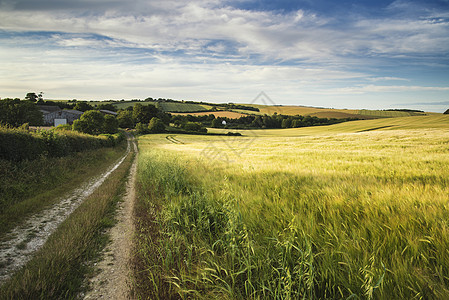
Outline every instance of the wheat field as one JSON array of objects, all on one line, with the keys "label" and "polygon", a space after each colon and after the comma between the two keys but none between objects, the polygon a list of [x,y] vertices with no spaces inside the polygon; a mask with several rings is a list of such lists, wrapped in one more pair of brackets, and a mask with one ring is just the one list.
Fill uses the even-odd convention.
[{"label": "wheat field", "polygon": [[311,128],[248,132],[242,137],[196,136],[177,136],[179,143],[173,144],[162,135],[150,135],[139,138],[139,198],[141,210],[155,215],[151,234],[142,227],[138,244],[141,276],[137,283],[142,294],[152,298],[255,299],[449,299],[449,169],[449,118],[440,116],[361,121]]}]

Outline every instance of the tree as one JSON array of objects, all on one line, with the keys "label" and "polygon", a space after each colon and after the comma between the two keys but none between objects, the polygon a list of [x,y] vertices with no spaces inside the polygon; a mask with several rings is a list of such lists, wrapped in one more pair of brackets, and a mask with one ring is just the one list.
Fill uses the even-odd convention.
[{"label": "tree", "polygon": [[137,133],[140,134],[144,134],[148,133],[148,126],[144,124],[139,122],[139,123],[136,124],[135,128]]},{"label": "tree", "polygon": [[117,107],[114,105],[110,103],[104,104],[104,103],[97,105],[97,109],[102,110],[107,110],[115,112],[117,111]]},{"label": "tree", "polygon": [[222,123],[222,119],[218,118],[214,119],[213,118],[211,125],[211,127],[216,128],[220,128],[224,127]]},{"label": "tree", "polygon": [[117,118],[111,115],[106,115],[105,117],[104,115],[103,132],[104,133],[113,134],[118,132],[118,123]]},{"label": "tree", "polygon": [[0,101],[0,123],[8,124],[15,127],[21,126],[23,124],[27,123],[38,126],[43,124],[43,117],[42,113],[36,105],[30,101],[21,101],[19,98],[13,99],[8,98]]},{"label": "tree", "polygon": [[25,100],[30,100],[28,101],[36,102],[38,99],[38,95],[36,93],[32,92],[28,93],[27,93],[25,97]]},{"label": "tree", "polygon": [[195,132],[199,132],[206,133],[207,131],[207,129],[203,127],[202,127],[201,123],[195,122],[187,122],[183,127],[185,130]]},{"label": "tree", "polygon": [[449,109],[448,109],[443,113],[445,114],[449,114]]},{"label": "tree", "polygon": [[85,112],[89,110],[93,110],[94,108],[93,106],[89,104],[85,101],[77,101],[75,106],[74,109],[80,111]]},{"label": "tree", "polygon": [[132,128],[134,127],[133,112],[128,110],[122,110],[118,112],[117,119],[118,123],[120,128]]},{"label": "tree", "polygon": [[149,104],[150,105],[143,105],[139,103],[138,103],[134,105],[133,110],[133,116],[134,122],[139,123],[148,124],[152,118],[157,116],[158,112],[157,108],[153,105]]},{"label": "tree", "polygon": [[75,120],[73,124],[73,130],[89,134],[96,135],[103,133],[104,127],[104,117],[102,113],[98,111],[94,110],[89,110],[84,113],[79,120]]},{"label": "tree", "polygon": [[148,128],[148,129],[150,133],[161,133],[165,132],[165,126],[163,122],[158,118],[157,117],[153,117],[149,123]]}]

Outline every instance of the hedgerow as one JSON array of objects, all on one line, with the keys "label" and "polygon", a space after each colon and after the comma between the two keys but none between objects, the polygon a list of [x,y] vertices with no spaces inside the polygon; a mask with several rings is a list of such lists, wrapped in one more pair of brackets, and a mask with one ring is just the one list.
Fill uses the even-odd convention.
[{"label": "hedgerow", "polygon": [[115,146],[125,139],[124,133],[110,134],[105,134],[96,136],[70,131],[40,130],[34,132],[21,128],[11,128],[0,126],[0,159],[4,159],[12,161],[32,160],[41,156],[58,157],[69,155],[73,153],[96,149],[104,147],[111,147]]}]

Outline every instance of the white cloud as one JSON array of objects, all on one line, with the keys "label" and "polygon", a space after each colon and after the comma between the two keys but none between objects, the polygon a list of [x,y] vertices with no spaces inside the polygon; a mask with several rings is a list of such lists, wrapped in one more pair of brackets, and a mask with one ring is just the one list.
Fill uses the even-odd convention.
[{"label": "white cloud", "polygon": [[[142,47],[156,48],[166,51],[186,50],[200,52],[209,40],[225,40],[238,44],[241,55],[245,56],[256,54],[268,60],[276,59],[285,60],[303,59],[314,62],[335,61],[342,61],[344,56],[353,55],[399,54],[410,55],[425,53],[441,53],[449,49],[449,26],[447,22],[431,22],[427,19],[421,20],[401,19],[397,20],[381,19],[363,19],[354,23],[349,20],[344,30],[326,25],[329,20],[301,10],[286,15],[267,11],[252,11],[233,8],[229,6],[217,5],[218,1],[204,1],[180,2],[175,1],[161,2],[149,1],[145,7],[144,2],[138,1],[128,9],[139,8],[140,12],[124,10],[113,1],[116,5],[100,14],[81,14],[71,11],[0,11],[0,28],[11,30],[34,30],[57,31],[76,33],[94,33],[104,35]],[[112,4],[107,1],[103,4]]]},{"label": "white cloud", "polygon": [[[309,11],[301,10],[286,13],[237,9],[219,0],[171,1],[59,1],[57,9],[47,9],[56,1],[40,0],[41,9],[31,9],[37,5],[34,0],[0,1],[0,29],[8,31],[45,31],[58,33],[33,37],[11,34],[11,40],[4,39],[0,48],[0,90],[5,94],[30,90],[43,90],[63,98],[91,98],[98,94],[103,98],[124,98],[154,96],[225,101],[236,95],[250,100],[262,89],[284,99],[308,101],[310,97],[325,96],[335,98],[373,93],[397,93],[410,91],[447,93],[448,88],[427,86],[416,82],[402,72],[382,73],[376,70],[384,57],[393,67],[400,64],[396,58],[416,66],[440,64],[434,68],[447,67],[447,62],[440,60],[449,54],[449,28],[447,13],[414,9],[414,14],[397,13],[405,8],[398,1],[388,9],[395,17],[336,16],[332,19]],[[410,85],[385,85],[395,81],[407,81]]]}]

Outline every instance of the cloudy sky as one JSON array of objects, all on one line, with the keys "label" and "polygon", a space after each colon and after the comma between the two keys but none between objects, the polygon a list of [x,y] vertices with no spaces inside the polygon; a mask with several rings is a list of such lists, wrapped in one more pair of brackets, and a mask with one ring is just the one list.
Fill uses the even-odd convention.
[{"label": "cloudy sky", "polygon": [[262,90],[276,103],[341,108],[365,108],[372,109],[407,108],[441,112],[449,108],[449,0],[334,0],[278,0],[222,0],[163,1],[143,0],[0,0],[0,97],[24,97],[28,91],[43,92],[46,99],[82,99],[89,100],[145,98],[149,97],[222,102],[250,103]]}]

